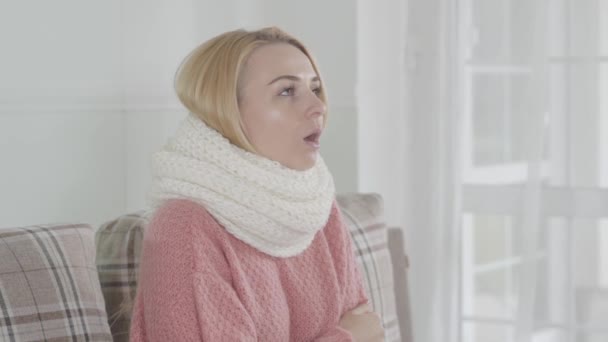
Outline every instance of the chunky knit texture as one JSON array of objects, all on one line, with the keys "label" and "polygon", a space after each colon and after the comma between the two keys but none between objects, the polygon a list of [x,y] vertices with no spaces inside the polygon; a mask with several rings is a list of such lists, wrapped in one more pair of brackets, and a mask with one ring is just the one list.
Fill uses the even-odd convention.
[{"label": "chunky knit texture", "polygon": [[233,236],[272,256],[287,257],[297,255],[309,246],[316,233],[326,225],[335,195],[333,179],[320,155],[315,166],[305,171],[296,171],[283,166],[279,163],[246,151],[232,144],[224,137],[191,113],[181,125],[174,137],[154,158],[153,167],[155,178],[155,187],[151,195],[154,207],[161,205],[164,200],[172,198],[186,198],[202,204]]},{"label": "chunky knit texture", "polygon": [[139,282],[133,315],[129,341],[352,341],[352,335],[338,326],[339,320],[344,313],[368,301],[353,252],[350,236],[334,201],[327,225],[316,234],[311,245],[299,255],[288,258],[272,257],[246,244],[227,232],[202,206],[187,200],[170,200],[157,210],[144,236]]}]

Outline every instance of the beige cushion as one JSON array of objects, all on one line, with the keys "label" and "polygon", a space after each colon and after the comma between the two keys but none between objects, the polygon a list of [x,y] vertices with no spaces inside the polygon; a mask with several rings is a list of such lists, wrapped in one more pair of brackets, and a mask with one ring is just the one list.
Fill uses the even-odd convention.
[{"label": "beige cushion", "polygon": [[128,341],[131,316],[131,307],[135,298],[143,232],[144,227],[147,223],[145,214],[140,212],[124,215],[110,222],[103,224],[97,232],[95,237],[97,249],[97,267],[102,290],[105,298],[109,324],[115,342]]},{"label": "beige cushion", "polygon": [[387,241],[387,227],[384,219],[382,198],[377,194],[367,194],[355,193],[338,195],[337,200],[343,215],[350,230],[359,267],[363,276],[366,290],[375,311],[381,316],[385,330],[385,341],[401,341],[399,322],[397,315],[393,276],[393,267]]},{"label": "beige cushion", "polygon": [[95,266],[94,230],[88,225],[53,225],[0,229],[0,341],[112,341],[106,318],[105,306]]}]

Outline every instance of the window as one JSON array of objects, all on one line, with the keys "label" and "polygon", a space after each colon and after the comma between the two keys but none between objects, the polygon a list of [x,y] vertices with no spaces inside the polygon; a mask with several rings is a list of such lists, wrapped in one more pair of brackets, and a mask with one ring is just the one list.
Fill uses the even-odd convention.
[{"label": "window", "polygon": [[460,341],[470,342],[515,341],[517,336],[528,336],[530,341],[566,341],[591,342],[608,340],[608,187],[608,20],[608,0],[464,0],[459,2],[459,83],[464,97],[461,110],[464,119],[463,188],[463,206],[461,236]]}]

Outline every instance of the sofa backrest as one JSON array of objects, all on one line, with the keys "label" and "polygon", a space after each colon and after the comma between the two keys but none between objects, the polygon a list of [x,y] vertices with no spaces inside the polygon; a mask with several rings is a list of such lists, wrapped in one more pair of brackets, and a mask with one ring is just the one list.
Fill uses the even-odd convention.
[{"label": "sofa backrest", "polygon": [[112,341],[102,294],[95,265],[94,231],[91,226],[84,224],[55,224],[1,229],[0,237],[0,341]]},{"label": "sofa backrest", "polygon": [[337,195],[337,202],[351,234],[356,257],[366,290],[375,312],[380,314],[385,331],[385,341],[401,341],[400,323],[397,313],[397,302],[395,296],[393,265],[388,244],[387,227],[384,217],[382,198],[377,194],[369,194],[353,193]]},{"label": "sofa backrest", "polygon": [[[401,341],[401,335],[394,288],[391,255],[387,241],[387,229],[383,215],[383,205],[381,197],[375,194],[356,194],[337,195],[337,202],[351,234],[356,256],[368,295],[375,311],[380,314],[385,328],[386,341]],[[106,307],[114,341],[128,341],[128,336],[131,313],[128,305],[134,301],[137,284],[137,273],[142,240],[149,213],[137,212],[122,216],[101,226],[96,235],[97,251],[97,264],[102,290],[106,299]]]},{"label": "sofa backrest", "polygon": [[147,217],[145,211],[140,211],[124,215],[104,224],[98,230],[95,236],[97,265],[102,292],[105,298],[106,310],[108,314],[108,320],[114,341],[128,341],[132,307],[134,301],[137,285],[137,280],[144,229],[147,223]]}]

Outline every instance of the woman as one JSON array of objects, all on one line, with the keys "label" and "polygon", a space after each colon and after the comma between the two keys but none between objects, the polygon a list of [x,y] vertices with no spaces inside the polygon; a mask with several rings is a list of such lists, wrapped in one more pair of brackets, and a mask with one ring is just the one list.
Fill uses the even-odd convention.
[{"label": "woman", "polygon": [[382,341],[383,331],[378,316],[370,310],[354,257],[349,235],[335,202],[333,180],[319,154],[319,141],[326,122],[326,96],[318,70],[306,48],[297,40],[276,27],[250,32],[242,30],[225,33],[206,42],[191,53],[178,70],[175,86],[178,97],[190,112],[172,140],[154,158],[155,186],[152,196],[157,208],[145,234],[137,295],[135,302],[130,337],[132,341]]}]

